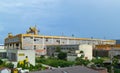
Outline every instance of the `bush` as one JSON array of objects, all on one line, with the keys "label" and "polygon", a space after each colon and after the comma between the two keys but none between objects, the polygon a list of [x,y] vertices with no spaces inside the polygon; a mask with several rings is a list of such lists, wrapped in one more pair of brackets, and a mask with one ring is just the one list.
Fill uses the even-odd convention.
[{"label": "bush", "polygon": [[3,62],[0,58],[0,66],[1,64],[2,66]]},{"label": "bush", "polygon": [[54,58],[42,59],[44,58],[40,59],[39,57],[39,61],[38,59],[37,63],[41,63],[55,67],[59,67],[57,66],[64,67],[71,66],[75,63],[70,61],[61,60]]},{"label": "bush", "polygon": [[36,61],[38,63],[42,63],[46,62],[45,58],[37,58]]},{"label": "bush", "polygon": [[34,68],[36,69],[34,70],[41,70],[42,66],[41,64],[37,64]]},{"label": "bush", "polygon": [[7,62],[6,67],[10,68],[14,68],[14,64],[10,63],[8,63]]},{"label": "bush", "polygon": [[71,66],[75,63],[69,61],[59,60],[49,60],[49,62],[47,64],[51,66],[56,67],[60,66],[61,67],[66,67]]},{"label": "bush", "polygon": [[61,48],[59,46],[57,47],[56,48],[55,52],[61,52]]},{"label": "bush", "polygon": [[66,60],[67,56],[67,53],[63,52],[60,52],[58,55],[58,59],[62,60]]},{"label": "bush", "polygon": [[83,57],[79,57],[77,58],[76,59],[76,65],[82,65],[87,66],[90,62],[91,61],[81,58]]},{"label": "bush", "polygon": [[101,59],[92,59],[92,61],[95,65],[102,66],[103,66],[103,62],[104,60],[100,58]]},{"label": "bush", "polygon": [[43,55],[41,55],[40,58],[45,58],[45,56]]},{"label": "bush", "polygon": [[120,73],[120,69],[114,69],[114,73]]}]

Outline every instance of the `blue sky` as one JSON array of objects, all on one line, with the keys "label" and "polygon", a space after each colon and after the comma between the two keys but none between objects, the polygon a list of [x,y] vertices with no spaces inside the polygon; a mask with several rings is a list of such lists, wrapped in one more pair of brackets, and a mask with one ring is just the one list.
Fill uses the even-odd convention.
[{"label": "blue sky", "polygon": [[102,38],[109,39],[119,39],[120,37],[120,29],[119,31],[120,25],[120,0],[11,0],[1,0],[0,3],[0,43],[4,43],[4,39],[7,35],[10,32],[14,34],[14,35],[20,33],[25,33],[27,29],[31,26],[33,26],[37,25],[38,29],[42,32],[39,34],[50,35],[62,35],[62,33],[66,36],[71,36],[73,33],[75,37],[90,38],[90,37],[104,39]]}]

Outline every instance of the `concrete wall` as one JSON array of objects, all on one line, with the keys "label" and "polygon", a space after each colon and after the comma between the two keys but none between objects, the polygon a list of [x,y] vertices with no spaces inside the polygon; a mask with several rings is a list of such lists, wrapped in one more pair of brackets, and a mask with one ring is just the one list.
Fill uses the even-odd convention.
[{"label": "concrete wall", "polygon": [[24,37],[22,41],[22,49],[26,49],[26,50],[30,49],[34,49],[34,41],[33,37]]},{"label": "concrete wall", "polygon": [[119,49],[117,48],[118,49],[115,48],[109,51],[109,57],[112,58],[115,56],[120,55],[120,47]]},{"label": "concrete wall", "polygon": [[[35,65],[35,51],[33,50],[7,50],[7,55],[9,60],[13,62],[16,62],[22,61],[26,59],[26,56],[28,56],[28,58],[29,62],[33,65]],[[14,56],[14,58],[12,54],[16,54]],[[17,64],[18,63],[16,63],[16,64]]]},{"label": "concrete wall", "polygon": [[78,57],[76,56],[67,56],[67,60],[70,61],[76,61],[74,60]]},{"label": "concrete wall", "polygon": [[25,60],[26,56],[28,56],[28,61],[29,59],[30,64],[35,65],[35,51],[33,50],[18,50],[17,56],[17,58],[18,56],[17,61],[20,61]]},{"label": "concrete wall", "polygon": [[[92,56],[93,52],[93,48],[92,45],[80,45],[79,48],[79,50],[84,52],[85,57],[86,57],[90,60],[92,60],[93,54]],[[80,54],[78,54],[78,57],[82,55]]]}]

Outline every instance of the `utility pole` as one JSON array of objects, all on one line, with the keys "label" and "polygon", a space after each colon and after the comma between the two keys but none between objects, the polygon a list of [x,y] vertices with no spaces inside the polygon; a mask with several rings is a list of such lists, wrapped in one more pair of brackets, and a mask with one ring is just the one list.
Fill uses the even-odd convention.
[{"label": "utility pole", "polygon": [[113,53],[111,50],[110,60],[111,58],[111,73],[114,73],[114,69],[112,65],[113,61],[112,53]]}]

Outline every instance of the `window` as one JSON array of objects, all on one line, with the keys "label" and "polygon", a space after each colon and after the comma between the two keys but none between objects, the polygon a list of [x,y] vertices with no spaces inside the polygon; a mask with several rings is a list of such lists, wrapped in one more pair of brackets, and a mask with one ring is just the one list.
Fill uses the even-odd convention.
[{"label": "window", "polygon": [[36,41],[36,39],[33,40]]},{"label": "window", "polygon": [[32,39],[33,39],[33,37],[29,37]]},{"label": "window", "polygon": [[60,43],[60,40],[56,40],[56,42]]},{"label": "window", "polygon": [[18,47],[19,45],[17,42],[16,46]]},{"label": "window", "polygon": [[1,58],[7,58],[7,53],[5,52],[1,52],[0,55]]},{"label": "window", "polygon": [[46,42],[48,42],[48,38],[46,38]]},{"label": "window", "polygon": [[75,50],[75,48],[72,48],[72,50]]},{"label": "window", "polygon": [[34,45],[34,50],[36,50],[36,45]]},{"label": "window", "polygon": [[23,37],[24,40],[26,37]]},{"label": "window", "polygon": [[11,53],[11,61],[17,61],[16,54],[15,53]]},{"label": "window", "polygon": [[34,38],[34,41],[38,41],[40,40],[36,38],[35,40]]}]

